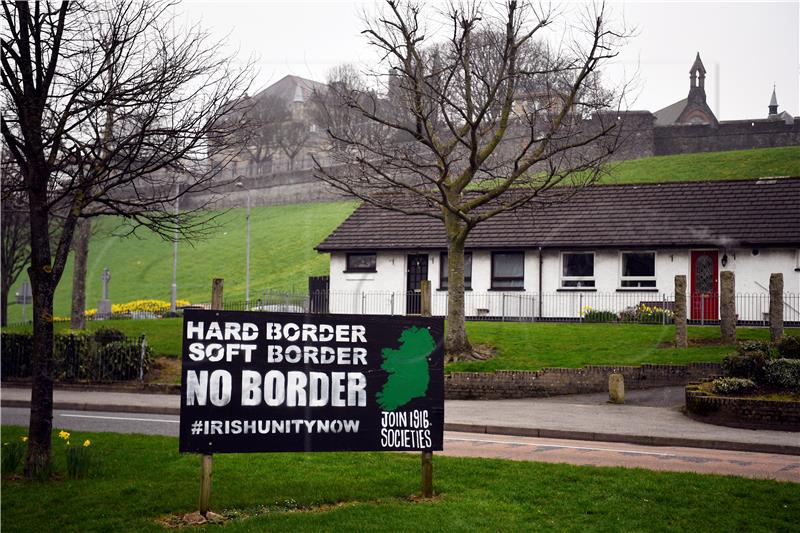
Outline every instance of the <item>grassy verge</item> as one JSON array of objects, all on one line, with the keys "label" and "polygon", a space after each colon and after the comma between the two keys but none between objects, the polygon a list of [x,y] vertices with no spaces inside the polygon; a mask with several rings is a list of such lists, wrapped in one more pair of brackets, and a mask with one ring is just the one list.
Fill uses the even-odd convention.
[{"label": "grassy verge", "polygon": [[[216,455],[211,508],[230,516],[247,516],[227,522],[225,531],[537,531],[791,531],[800,521],[800,488],[795,484],[719,476],[492,460],[434,457],[435,491],[441,496],[430,502],[415,502],[409,497],[418,491],[419,459],[416,454],[324,453],[308,454]],[[4,529],[19,531],[164,531],[159,519],[194,511],[198,492],[199,457],[178,454],[175,438],[134,435],[72,433],[79,438],[91,438],[100,468],[90,478],[76,481],[32,482],[3,479],[2,513]],[[3,441],[19,437],[23,428],[3,427]]]},{"label": "grassy verge", "polygon": [[[676,349],[668,346],[674,339],[674,326],[626,324],[521,323],[484,322],[467,322],[468,336],[473,344],[488,344],[496,350],[496,357],[489,360],[448,364],[447,371],[537,370],[546,367],[578,367],[593,364],[637,365],[643,363],[661,363],[716,362],[732,351],[732,347],[719,344],[720,332],[718,327],[688,327],[690,347],[686,349]],[[157,356],[180,357],[182,319],[159,319],[154,320],[114,320],[89,322],[90,331],[102,327],[112,327],[120,329],[130,336],[146,335]],[[770,332],[765,328],[737,328],[737,335],[740,340],[760,339],[767,340]],[[69,324],[59,323],[56,331],[66,331]],[[800,335],[800,329],[787,329],[786,334]],[[19,331],[24,328],[8,328]]]}]

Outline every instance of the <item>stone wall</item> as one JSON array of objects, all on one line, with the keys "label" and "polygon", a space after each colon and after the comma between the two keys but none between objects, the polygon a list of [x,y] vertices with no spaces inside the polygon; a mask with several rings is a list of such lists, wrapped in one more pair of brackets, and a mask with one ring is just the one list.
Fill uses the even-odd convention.
[{"label": "stone wall", "polygon": [[800,401],[781,401],[723,397],[709,395],[695,384],[686,387],[686,410],[688,415],[697,420],[714,424],[751,429],[764,429],[784,431],[800,431]]},{"label": "stone wall", "polygon": [[707,125],[676,125],[655,127],[653,136],[654,144],[653,151],[654,155],[666,155],[686,153],[723,151],[800,145],[800,120],[796,120],[792,125],[779,121],[774,122],[741,120],[720,123],[718,127]]},{"label": "stone wall", "polygon": [[687,365],[664,365],[644,364],[640,366],[600,366],[592,365],[581,368],[548,368],[538,371],[499,371],[490,373],[458,372],[445,375],[445,398],[450,399],[504,399],[548,396],[569,394],[607,392],[608,376],[613,373],[621,373],[624,377],[626,390],[682,385],[705,378],[721,375],[721,366],[716,363],[692,363]]},{"label": "stone wall", "polygon": [[[315,178],[311,169],[307,169],[271,175],[257,178],[243,177],[238,180],[244,187],[239,187],[234,182],[216,189],[213,200],[214,208],[234,208],[246,206],[248,190],[250,191],[252,206],[291,204],[310,202],[327,202],[347,199],[343,194],[321,181]],[[207,202],[210,197],[205,194],[189,195],[181,199],[182,205],[186,208],[196,207]]]}]

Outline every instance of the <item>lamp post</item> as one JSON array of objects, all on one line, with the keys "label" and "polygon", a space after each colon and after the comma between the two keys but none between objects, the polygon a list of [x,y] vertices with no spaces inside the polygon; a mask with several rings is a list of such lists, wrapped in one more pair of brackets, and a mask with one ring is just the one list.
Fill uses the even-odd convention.
[{"label": "lamp post", "polygon": [[245,186],[243,182],[239,181],[235,186],[245,189],[247,194],[246,197],[246,264],[245,271],[246,269],[245,288],[245,308],[249,310],[250,290],[250,225],[251,203],[251,190]]},{"label": "lamp post", "polygon": [[171,289],[170,312],[174,313],[176,312],[177,290],[177,274],[178,242],[179,236],[178,227],[179,205],[179,182],[176,182],[175,187],[175,200],[174,204],[175,226],[173,232],[173,264]]}]

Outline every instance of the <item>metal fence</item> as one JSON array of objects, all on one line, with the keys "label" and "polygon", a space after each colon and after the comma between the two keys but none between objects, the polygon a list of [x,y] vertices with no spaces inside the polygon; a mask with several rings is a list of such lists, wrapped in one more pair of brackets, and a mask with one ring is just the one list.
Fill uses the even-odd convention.
[{"label": "metal fence", "polygon": [[[465,291],[465,313],[468,320],[567,322],[609,322],[666,324],[673,322],[675,303],[674,294],[645,291],[630,291],[609,293],[568,291],[549,293],[509,292],[480,292]],[[238,300],[226,300],[223,307],[227,310],[248,310],[270,312],[353,314],[406,315],[408,309],[419,309],[420,292],[366,291],[362,292],[322,291],[308,294],[268,290],[249,302]],[[769,294],[737,293],[735,297],[737,323],[741,325],[769,325]],[[719,320],[719,294],[687,296],[687,308],[689,324],[717,324]],[[786,326],[800,326],[800,294],[785,293],[783,306],[784,322]],[[433,291],[431,297],[432,315],[446,317],[448,309],[448,296],[446,291]]]},{"label": "metal fence", "polygon": [[[126,338],[105,343],[99,342],[89,335],[71,335],[55,335],[54,344],[54,357],[53,380],[61,382],[108,382],[142,380],[150,365],[151,355],[144,335],[138,338]],[[31,377],[33,345],[32,336],[28,334],[2,333],[2,353],[0,357],[3,380],[26,379]]]}]

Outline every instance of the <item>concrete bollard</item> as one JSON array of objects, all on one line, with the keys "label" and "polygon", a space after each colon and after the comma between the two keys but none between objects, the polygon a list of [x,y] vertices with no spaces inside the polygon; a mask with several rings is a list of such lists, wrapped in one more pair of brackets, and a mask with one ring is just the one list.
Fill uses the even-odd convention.
[{"label": "concrete bollard", "polygon": [[720,274],[720,317],[721,339],[723,344],[735,344],[736,340],[736,318],[735,295],[735,276],[733,272],[729,271],[722,271]]},{"label": "concrete bollard", "polygon": [[784,305],[783,298],[784,282],[782,273],[772,273],[770,277],[769,288],[770,301],[769,306],[770,337],[773,342],[780,340],[783,336],[783,309]]},{"label": "concrete bollard", "polygon": [[675,292],[674,320],[676,331],[676,338],[675,342],[677,348],[687,348],[688,344],[687,331],[687,316],[686,293],[686,275],[676,275],[674,280]]},{"label": "concrete bollard", "polygon": [[609,375],[608,381],[609,403],[620,404],[624,404],[625,402],[624,398],[625,394],[624,385],[624,377],[622,374],[614,373]]}]

